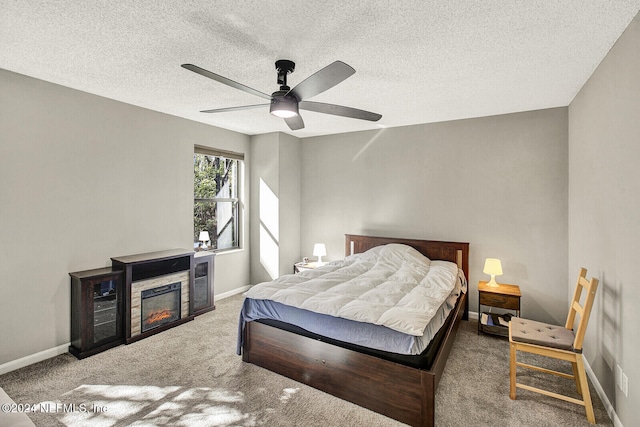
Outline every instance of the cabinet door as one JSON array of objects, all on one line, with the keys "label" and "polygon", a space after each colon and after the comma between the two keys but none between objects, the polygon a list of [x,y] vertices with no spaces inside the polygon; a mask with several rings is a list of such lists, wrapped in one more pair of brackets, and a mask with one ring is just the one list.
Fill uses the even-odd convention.
[{"label": "cabinet door", "polygon": [[210,284],[211,276],[210,278],[211,260],[202,261],[198,260],[195,265],[194,278],[195,276],[194,285],[193,305],[195,313],[196,312],[211,306]]},{"label": "cabinet door", "polygon": [[80,359],[87,357],[120,344],[123,336],[122,329],[122,272],[108,268],[102,268],[71,273],[71,344],[68,349],[72,354]]},{"label": "cabinet door", "polygon": [[111,340],[119,336],[119,303],[118,280],[114,277],[106,277],[99,280],[93,281],[89,287],[90,298],[92,298],[93,314],[93,320],[92,325],[93,331],[92,344],[95,345]]}]

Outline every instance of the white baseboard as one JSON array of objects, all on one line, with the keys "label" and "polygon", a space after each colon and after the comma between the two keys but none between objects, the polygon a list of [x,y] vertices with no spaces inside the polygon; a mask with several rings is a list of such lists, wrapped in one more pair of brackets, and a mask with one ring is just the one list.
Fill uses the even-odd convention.
[{"label": "white baseboard", "polygon": [[247,290],[252,286],[249,285],[242,287],[220,294],[216,294],[215,296],[215,300],[221,300],[247,291]]},{"label": "white baseboard", "polygon": [[624,427],[621,421],[617,415],[614,408],[601,385],[587,360],[583,357],[584,362],[585,370],[594,387],[615,427]]},{"label": "white baseboard", "polygon": [[[27,366],[68,352],[68,348],[71,343],[66,343],[53,348],[41,351],[37,353],[20,358],[0,365],[0,375],[22,368]],[[218,300],[224,299],[246,291],[251,287],[248,285],[222,294],[215,295],[215,299]]]},{"label": "white baseboard", "polygon": [[22,368],[27,366],[68,352],[68,348],[71,343],[67,343],[62,345],[27,356],[0,365],[0,375]]},{"label": "white baseboard", "polygon": [[[613,422],[615,427],[624,427],[617,415],[612,405],[587,360],[583,357],[586,372],[589,378],[602,402],[609,416]],[[478,320],[478,313],[469,311],[469,319]]]}]

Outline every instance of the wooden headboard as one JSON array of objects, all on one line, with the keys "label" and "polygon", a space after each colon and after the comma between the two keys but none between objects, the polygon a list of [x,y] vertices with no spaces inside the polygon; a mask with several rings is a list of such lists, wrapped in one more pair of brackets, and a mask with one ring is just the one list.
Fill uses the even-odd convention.
[{"label": "wooden headboard", "polygon": [[363,252],[374,247],[391,243],[405,244],[414,248],[431,260],[444,260],[456,263],[463,271],[468,281],[469,275],[469,266],[468,262],[469,250],[469,243],[439,241],[370,236],[345,234],[345,256]]}]

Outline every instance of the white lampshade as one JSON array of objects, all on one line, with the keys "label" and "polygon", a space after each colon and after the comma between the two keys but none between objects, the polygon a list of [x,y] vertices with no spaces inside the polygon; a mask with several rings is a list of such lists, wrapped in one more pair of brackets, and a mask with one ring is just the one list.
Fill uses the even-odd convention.
[{"label": "white lampshade", "polygon": [[316,256],[325,256],[326,254],[326,248],[325,244],[321,243],[316,243],[315,245],[314,243],[313,255]]},{"label": "white lampshade", "polygon": [[211,239],[210,238],[208,231],[202,231],[199,234],[199,236],[198,240],[202,242],[202,245],[201,246],[203,250],[207,250],[208,248],[207,242]]},{"label": "white lampshade", "polygon": [[492,279],[488,282],[487,286],[495,287],[499,286],[495,280],[495,276],[503,274],[501,263],[499,259],[491,258],[487,258],[484,265],[483,272],[490,275]]},{"label": "white lampshade", "polygon": [[325,244],[321,243],[317,243],[315,244],[314,245],[313,252],[313,256],[317,256],[318,258],[317,264],[322,264],[322,256],[326,256],[326,248]]}]

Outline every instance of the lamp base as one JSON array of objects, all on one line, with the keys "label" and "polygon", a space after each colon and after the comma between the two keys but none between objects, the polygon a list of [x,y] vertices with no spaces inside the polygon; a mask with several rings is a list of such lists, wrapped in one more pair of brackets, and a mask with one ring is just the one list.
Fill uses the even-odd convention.
[{"label": "lamp base", "polygon": [[495,280],[495,276],[493,275],[491,275],[491,279],[487,284],[486,286],[491,287],[499,287],[499,285]]}]

